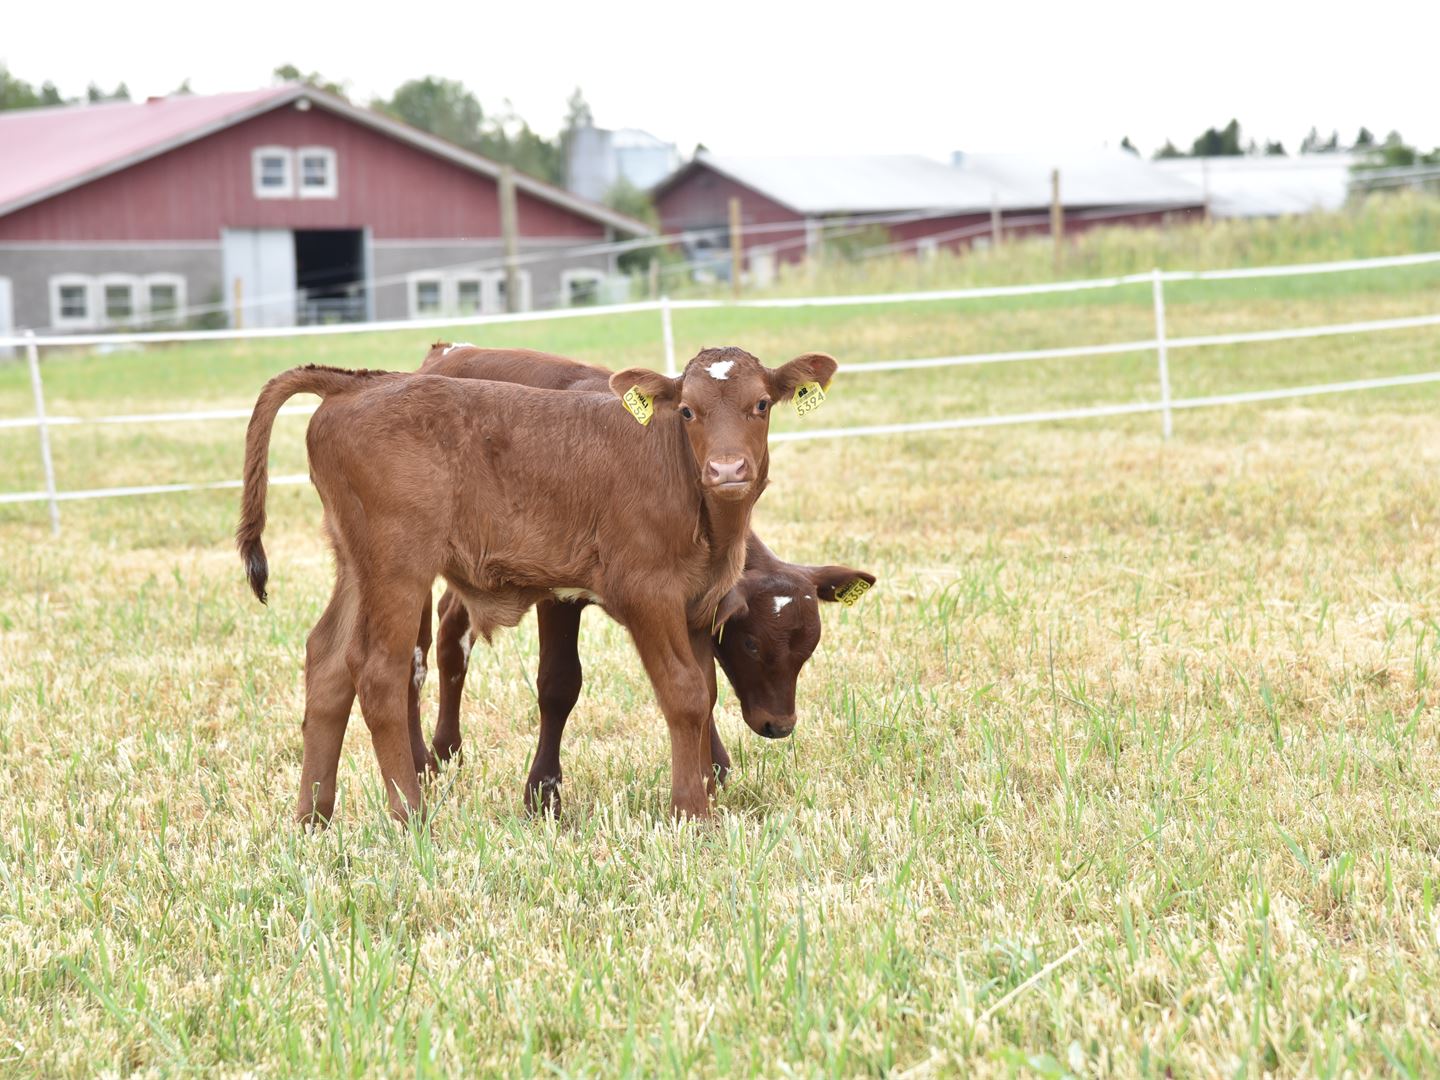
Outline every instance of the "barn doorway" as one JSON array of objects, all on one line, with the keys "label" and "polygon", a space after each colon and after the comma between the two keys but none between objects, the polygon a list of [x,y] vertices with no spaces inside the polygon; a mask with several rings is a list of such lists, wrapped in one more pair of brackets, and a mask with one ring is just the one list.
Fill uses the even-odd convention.
[{"label": "barn doorway", "polygon": [[296,286],[298,292],[297,321],[302,325],[364,321],[367,316],[364,229],[327,229],[323,230],[295,230],[294,238]]}]

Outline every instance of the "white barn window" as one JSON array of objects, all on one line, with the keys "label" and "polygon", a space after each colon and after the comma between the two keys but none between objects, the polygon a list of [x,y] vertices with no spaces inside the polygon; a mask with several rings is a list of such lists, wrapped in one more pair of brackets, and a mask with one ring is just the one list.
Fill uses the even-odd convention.
[{"label": "white barn window", "polygon": [[122,324],[132,322],[139,313],[138,279],[131,275],[119,274],[106,274],[99,277],[100,313],[105,324]]},{"label": "white barn window", "polygon": [[453,308],[457,314],[465,316],[482,314],[484,310],[484,276],[477,274],[458,274],[453,277],[454,299]]},{"label": "white barn window", "polygon": [[89,276],[75,274],[53,275],[49,280],[50,308],[50,322],[52,327],[62,329],[85,328],[94,324],[96,306],[94,283]]},{"label": "white barn window", "polygon": [[432,273],[414,273],[407,277],[409,314],[411,318],[441,315],[445,308],[445,295],[444,280],[441,275]]},{"label": "white barn window", "polygon": [[[487,275],[489,287],[486,305],[487,313],[504,313],[508,311],[506,298],[507,276],[504,271],[496,271]],[[518,270],[519,288],[519,302],[516,310],[521,312],[531,310],[531,280],[529,271]]]},{"label": "white barn window", "polygon": [[255,198],[290,198],[294,196],[295,186],[294,175],[294,156],[290,148],[275,146],[256,147],[252,152],[252,175]]},{"label": "white barn window", "polygon": [[602,271],[592,268],[571,268],[563,271],[561,275],[561,303],[567,306],[580,306],[598,304],[603,299],[601,294],[605,277]]},{"label": "white barn window", "polygon": [[332,148],[316,146],[300,147],[296,154],[298,165],[298,193],[301,198],[336,198],[338,193],[337,166],[336,152]]},{"label": "white barn window", "polygon": [[178,317],[186,307],[186,280],[182,275],[170,273],[149,274],[143,279],[142,302],[146,313],[152,321],[163,321]]}]

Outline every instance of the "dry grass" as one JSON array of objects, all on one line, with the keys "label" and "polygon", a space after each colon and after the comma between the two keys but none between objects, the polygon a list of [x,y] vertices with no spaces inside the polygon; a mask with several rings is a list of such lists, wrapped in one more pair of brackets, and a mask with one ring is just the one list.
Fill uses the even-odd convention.
[{"label": "dry grass", "polygon": [[[0,815],[0,1070],[19,1075],[206,1072],[293,1075],[621,1074],[1312,1075],[1433,1074],[1440,1012],[1440,756],[1433,734],[1440,627],[1440,422],[1431,391],[1401,391],[1184,415],[1167,445],[1155,419],[778,446],[758,526],[783,556],[866,565],[882,579],[854,611],[826,610],[826,639],[802,679],[803,720],[781,745],[751,738],[726,698],[720,722],[738,766],[713,828],[668,822],[665,732],[634,654],[618,629],[592,612],[581,640],[588,681],[567,743],[564,821],[531,821],[518,808],[533,731],[533,623],[473,656],[465,767],[441,776],[429,825],[407,833],[387,821],[363,722],[353,719],[336,828],[303,836],[287,820],[299,774],[302,646],[331,580],[309,488],[271,493],[272,605],[254,605],[229,545],[234,496],[205,495],[68,505],[59,543],[34,507],[0,515],[0,771],[11,794]],[[915,355],[1000,339],[1086,341],[1144,313],[1116,303],[866,312],[840,319],[681,324],[682,348],[731,337],[775,357],[805,348]],[[1134,360],[840,379],[820,424],[1148,395],[1152,364]],[[246,400],[265,372],[302,358],[279,346],[56,360],[47,377],[71,410]],[[1432,367],[1433,332],[1177,357],[1177,393]],[[67,484],[233,475],[241,426],[215,425],[172,434],[140,429],[68,435],[60,450]],[[1206,320],[1321,321],[1341,310],[1435,309],[1434,277],[1417,276],[1389,299],[1271,297],[1215,305]],[[620,323],[585,341],[576,323],[554,329],[556,346],[622,363],[654,358],[652,326]],[[423,342],[349,342],[354,363],[415,363]],[[5,437],[0,452],[12,489],[33,483],[31,438]],[[276,469],[302,467],[299,422],[277,432]],[[23,373],[2,370],[0,403],[23,411]]]}]

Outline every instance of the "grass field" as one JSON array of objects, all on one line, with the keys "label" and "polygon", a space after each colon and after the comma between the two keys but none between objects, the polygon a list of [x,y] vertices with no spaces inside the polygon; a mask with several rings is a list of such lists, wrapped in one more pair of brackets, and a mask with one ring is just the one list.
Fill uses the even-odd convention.
[{"label": "grass field", "polygon": [[[214,493],[64,504],[62,537],[51,540],[43,506],[0,506],[0,945],[0,1074],[438,1075],[1433,1075],[1440,1067],[1440,752],[1434,739],[1440,658],[1440,391],[1425,387],[1181,414],[1167,444],[1155,416],[947,434],[777,445],[756,528],[783,557],[861,565],[881,578],[855,609],[825,610],[825,640],[801,679],[801,725],[781,744],[751,737],[723,690],[720,724],[737,766],[713,826],[671,824],[665,727],[624,633],[592,611],[581,637],[588,681],[567,740],[564,819],[529,819],[519,801],[535,728],[533,620],[472,657],[465,765],[436,781],[431,821],[409,832],[389,822],[363,721],[352,719],[334,828],[309,836],[289,824],[299,771],[304,637],[328,596],[331,572],[310,488],[271,490],[271,605],[253,602],[230,544],[236,496]],[[844,377],[844,362],[1148,337],[1151,299],[1143,287],[1080,297],[676,316],[679,351],[733,341],[774,363],[811,348],[836,353],[843,371],[815,420],[776,416],[777,430],[1154,398],[1153,356]],[[394,334],[52,357],[45,366],[50,411],[72,415],[249,404],[266,376],[300,361],[412,368],[432,335]],[[1440,312],[1440,269],[1172,287],[1169,330],[1176,335]],[[1176,396],[1433,370],[1440,336],[1432,329],[1180,352],[1171,357]],[[57,430],[62,489],[238,476],[243,423]],[[646,315],[508,327],[484,343],[538,346],[612,364],[660,363],[656,319]],[[0,432],[0,487],[28,491],[41,485],[33,432]],[[303,472],[302,418],[277,425],[272,469]],[[24,367],[0,365],[0,417],[29,413]],[[1439,226],[1399,250],[1440,249]]]}]

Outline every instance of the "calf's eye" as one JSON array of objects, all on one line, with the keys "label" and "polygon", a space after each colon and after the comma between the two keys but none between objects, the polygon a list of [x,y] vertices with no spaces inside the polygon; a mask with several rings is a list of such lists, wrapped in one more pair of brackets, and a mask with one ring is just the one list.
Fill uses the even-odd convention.
[{"label": "calf's eye", "polygon": [[681,415],[686,421],[690,421],[694,419],[695,415],[692,409],[688,406],[682,405],[679,411]]},{"label": "calf's eye", "polygon": [[754,657],[758,658],[760,654],[758,643],[754,637],[746,637],[742,643],[747,653]]},{"label": "calf's eye", "polygon": [[769,402],[763,399],[756,403],[755,410],[757,414],[762,415],[767,413]]}]

